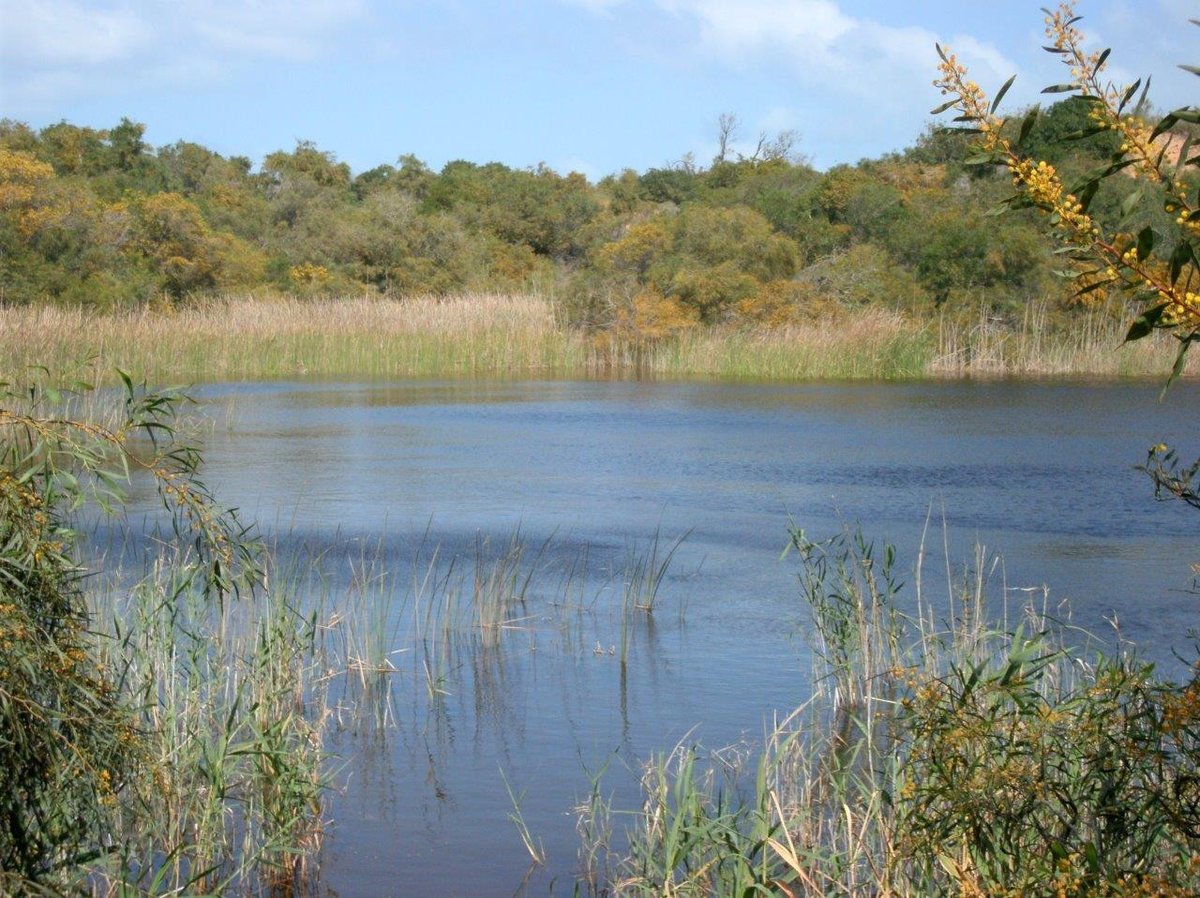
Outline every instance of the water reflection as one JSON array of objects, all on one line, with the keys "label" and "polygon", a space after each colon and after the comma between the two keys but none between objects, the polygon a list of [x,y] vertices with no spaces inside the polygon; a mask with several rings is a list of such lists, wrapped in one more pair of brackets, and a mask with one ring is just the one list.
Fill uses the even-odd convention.
[{"label": "water reflection", "polygon": [[[1153,384],[995,383],[831,385],[421,382],[400,384],[314,384],[208,388],[209,396],[235,399],[208,441],[209,482],[273,533],[285,555],[320,556],[330,596],[358,595],[360,669],[345,678],[345,716],[334,746],[346,764],[323,869],[330,888],[341,894],[414,894],[506,895],[521,887],[542,895],[554,877],[567,882],[578,867],[571,809],[587,796],[589,773],[611,759],[618,805],[635,806],[638,762],[686,737],[719,746],[761,736],[765,721],[806,698],[810,665],[792,568],[781,556],[790,517],[815,537],[861,520],[871,538],[896,542],[901,558],[914,559],[927,533],[925,588],[942,592],[970,571],[976,541],[1005,556],[994,586],[1017,604],[1049,587],[1052,602],[1070,597],[1074,624],[1104,634],[1115,612],[1123,632],[1168,666],[1194,616],[1194,597],[1184,594],[1197,531],[1188,510],[1150,501],[1148,485],[1131,469],[1151,443],[1192,439],[1197,385],[1183,384],[1158,406]],[[631,609],[625,599],[631,546],[646,547],[656,531],[669,539],[688,531],[652,615]],[[546,847],[549,865],[530,874],[500,770],[523,798],[521,816]],[[513,560],[511,534],[520,528],[522,552]]]}]

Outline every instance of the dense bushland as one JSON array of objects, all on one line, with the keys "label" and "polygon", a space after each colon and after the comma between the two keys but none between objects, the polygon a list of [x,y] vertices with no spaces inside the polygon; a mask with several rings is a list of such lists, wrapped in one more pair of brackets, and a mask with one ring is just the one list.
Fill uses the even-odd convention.
[{"label": "dense bushland", "polygon": [[[356,175],[332,153],[305,142],[254,163],[183,142],[153,149],[144,142],[144,126],[125,119],[108,130],[61,123],[35,131],[13,120],[0,123],[0,302],[9,305],[70,304],[106,310],[187,303],[212,295],[401,296],[479,292],[536,292],[555,300],[567,321],[585,329],[643,342],[714,324],[774,326],[834,317],[872,306],[920,318],[949,311],[976,319],[981,311],[1001,326],[1019,320],[1031,301],[1051,299],[1050,325],[1069,315],[1071,302],[1030,214],[987,217],[1010,190],[1007,177],[965,164],[965,138],[932,127],[913,147],[889,156],[819,172],[791,153],[788,141],[764,142],[751,158],[724,152],[706,168],[690,159],[641,173],[627,170],[592,184],[580,174],[453,161],[436,173],[410,154]],[[1060,137],[1087,120],[1086,104],[1067,99],[1042,113],[1027,141],[1051,149],[1065,171],[1081,171],[1105,161],[1117,150],[1109,134],[1061,147]],[[1117,178],[1094,202],[1118,206],[1133,187]]]}]

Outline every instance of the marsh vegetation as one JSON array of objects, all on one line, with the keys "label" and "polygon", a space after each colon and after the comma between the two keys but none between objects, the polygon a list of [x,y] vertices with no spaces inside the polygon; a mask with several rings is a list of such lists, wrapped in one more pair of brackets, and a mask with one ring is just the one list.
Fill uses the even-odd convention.
[{"label": "marsh vegetation", "polygon": [[[885,382],[952,375],[1131,374],[1159,371],[1164,342],[1177,350],[1167,385],[1190,373],[1188,347],[1200,337],[1200,261],[1192,108],[1148,120],[1136,89],[1101,81],[1108,53],[1086,52],[1070,3],[1046,14],[1050,49],[1068,64],[1070,100],[1005,121],[959,62],[942,47],[939,86],[979,144],[971,169],[962,161],[970,136],[932,130],[906,152],[820,173],[765,135],[752,157],[729,156],[603,179],[455,161],[436,174],[410,155],[360,175],[308,142],[253,164],[183,143],[152,150],[130,120],[108,130],[0,122],[0,371],[0,560],[0,890],[17,894],[302,894],[333,887],[372,892],[390,874],[425,893],[448,883],[427,861],[430,846],[454,859],[452,892],[568,890],[577,895],[1183,896],[1200,892],[1200,682],[1179,634],[1192,611],[1186,573],[1200,464],[1185,465],[1167,440],[1194,437],[1192,415],[1142,412],[1142,383]],[[127,369],[160,381],[257,381],[204,426],[218,491],[209,490],[180,394],[139,388]],[[1011,568],[986,551],[952,552],[955,514],[979,537],[993,530],[1019,546]],[[1183,501],[1154,507],[1115,472],[1134,439],[1157,497]],[[1069,580],[1076,616],[1022,569],[1036,563]],[[945,492],[938,578],[930,576],[930,491]],[[847,523],[846,515],[908,530],[896,550]],[[797,509],[782,570],[776,562],[785,511]],[[423,526],[391,531],[396,508],[426,516]],[[252,515],[219,505],[217,493],[254,504]],[[112,388],[60,382],[57,369]]]}]

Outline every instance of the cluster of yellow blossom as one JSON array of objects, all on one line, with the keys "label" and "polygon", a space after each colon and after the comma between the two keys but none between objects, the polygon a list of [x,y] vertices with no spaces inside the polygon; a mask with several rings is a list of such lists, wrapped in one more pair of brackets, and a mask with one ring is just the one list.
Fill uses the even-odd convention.
[{"label": "cluster of yellow blossom", "polygon": [[289,277],[294,283],[306,285],[317,285],[327,283],[330,279],[330,273],[326,267],[306,261],[300,265],[292,266],[289,270]]},{"label": "cluster of yellow blossom", "polygon": [[1174,289],[1167,295],[1168,300],[1161,319],[1163,324],[1170,326],[1182,326],[1190,328],[1200,327],[1200,295],[1194,292]]},{"label": "cluster of yellow blossom", "polygon": [[1023,187],[1034,204],[1051,212],[1055,219],[1055,224],[1081,245],[1089,245],[1100,236],[1099,228],[1084,211],[1082,205],[1073,194],[1067,193],[1055,168],[1043,160],[1036,163],[1025,159],[1013,158],[1009,162],[1009,168],[1017,187]]},{"label": "cluster of yellow blossom", "polygon": [[[1164,327],[1200,329],[1200,296],[1188,290],[1189,279],[1178,280],[1165,263],[1142,252],[1127,234],[1105,240],[1097,224],[1085,211],[1079,199],[1067,191],[1058,172],[1048,162],[1023,159],[1004,135],[1005,122],[994,115],[981,88],[968,78],[967,71],[954,55],[939,47],[941,58],[936,86],[952,99],[950,103],[960,114],[958,119],[972,124],[982,135],[982,147],[1007,166],[1014,182],[1036,206],[1049,213],[1051,222],[1061,239],[1091,256],[1100,266],[1085,274],[1082,285],[1091,292],[1108,283],[1121,283],[1125,288],[1154,293],[1165,306],[1157,324]],[[1164,175],[1161,166],[1165,154],[1154,138],[1154,130],[1139,116],[1122,113],[1134,89],[1102,85],[1098,77],[1105,67],[1107,53],[1085,51],[1083,34],[1077,29],[1073,0],[1065,0],[1045,18],[1048,40],[1070,70],[1072,87],[1092,104],[1088,116],[1097,128],[1117,133],[1127,172],[1150,183],[1161,185],[1166,194],[1165,207],[1190,239],[1200,239],[1200,214],[1189,203],[1184,182]]]},{"label": "cluster of yellow blossom", "polygon": [[990,118],[986,97],[981,87],[975,81],[968,79],[966,67],[959,62],[953,53],[945,53],[938,67],[943,76],[933,82],[941,91],[943,95],[955,94],[956,100],[955,105],[966,118],[981,122],[990,122]]},{"label": "cluster of yellow blossom", "polygon": [[954,106],[960,111],[962,118],[973,123],[983,135],[983,149],[999,154],[1010,171],[1015,185],[1024,190],[1034,204],[1050,212],[1056,225],[1066,238],[1079,245],[1088,246],[1100,237],[1099,229],[1085,212],[1077,197],[1067,192],[1056,169],[1045,161],[1034,162],[1020,157],[1003,133],[1003,122],[990,112],[984,92],[977,84],[967,78],[965,69],[953,54],[946,53],[939,66],[941,77],[934,82],[944,95],[954,95]]},{"label": "cluster of yellow blossom", "polygon": [[1165,696],[1162,703],[1162,731],[1168,735],[1175,736],[1186,730],[1195,730],[1200,727],[1200,683],[1194,682],[1180,690],[1172,691]]}]

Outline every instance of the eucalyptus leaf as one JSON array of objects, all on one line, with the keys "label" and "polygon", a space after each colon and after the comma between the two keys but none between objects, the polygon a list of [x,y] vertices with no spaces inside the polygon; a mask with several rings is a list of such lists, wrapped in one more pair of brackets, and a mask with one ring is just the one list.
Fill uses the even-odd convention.
[{"label": "eucalyptus leaf", "polygon": [[1180,346],[1176,358],[1169,376],[1160,394],[1160,401],[1164,398],[1168,390],[1172,384],[1181,374],[1185,365],[1187,353],[1192,342],[1198,338],[1196,332],[1180,338]]},{"label": "eucalyptus leaf", "polygon": [[994,114],[998,108],[1004,96],[1008,92],[1015,80],[1016,76],[1015,74],[1004,83],[998,91],[990,107],[990,112]]},{"label": "eucalyptus leaf", "polygon": [[1158,324],[1169,303],[1161,303],[1134,319],[1129,328],[1123,342],[1127,343],[1142,339],[1151,333]]},{"label": "eucalyptus leaf", "polygon": [[1024,143],[1037,119],[1039,114],[1039,106],[1034,105],[1025,115],[1020,126],[1019,134],[1017,143],[1020,145]]},{"label": "eucalyptus leaf", "polygon": [[1137,236],[1136,249],[1137,257],[1139,261],[1143,261],[1151,255],[1156,241],[1156,235],[1152,228],[1148,226],[1140,231]]}]

